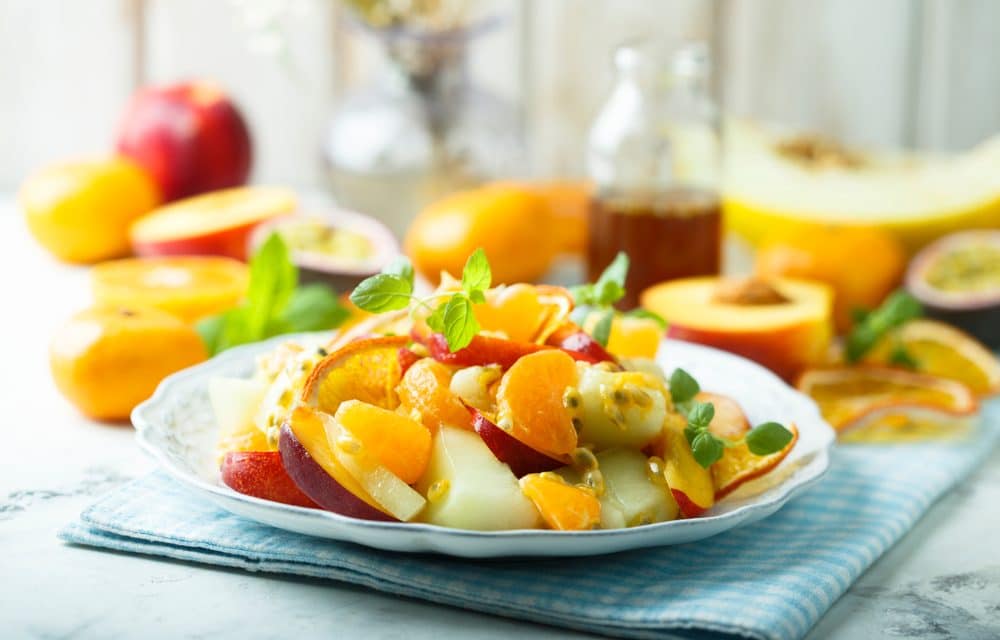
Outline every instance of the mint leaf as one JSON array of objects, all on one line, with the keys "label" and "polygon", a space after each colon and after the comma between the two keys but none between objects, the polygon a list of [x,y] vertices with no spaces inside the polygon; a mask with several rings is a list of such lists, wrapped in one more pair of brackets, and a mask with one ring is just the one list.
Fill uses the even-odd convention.
[{"label": "mint leaf", "polygon": [[411,286],[414,280],[414,270],[411,262],[406,256],[400,255],[395,258],[382,269],[381,273],[396,276],[411,283]]},{"label": "mint leaf", "polygon": [[690,443],[693,456],[700,466],[707,469],[712,464],[717,461],[722,457],[724,450],[724,444],[710,433],[706,430],[698,433]]},{"label": "mint leaf", "polygon": [[923,314],[923,309],[919,302],[912,296],[904,291],[897,291],[886,299],[880,307],[868,313],[852,330],[847,336],[845,344],[845,357],[849,363],[857,362],[890,331]]},{"label": "mint leaf", "polygon": [[889,363],[893,365],[913,370],[919,369],[919,363],[901,342],[895,342],[889,356]]},{"label": "mint leaf", "polygon": [[598,288],[605,282],[611,282],[615,283],[624,291],[626,279],[629,268],[629,260],[628,255],[624,252],[619,252],[611,263],[605,269],[602,273],[597,282]]},{"label": "mint leaf", "polygon": [[351,294],[350,299],[358,307],[368,312],[379,313],[407,308],[412,297],[413,283],[396,274],[378,274],[368,278],[360,283]]},{"label": "mint leaf", "polygon": [[667,327],[667,322],[663,317],[653,312],[643,308],[636,308],[623,313],[625,316],[651,320],[657,323],[660,327],[660,328],[665,330]]},{"label": "mint leaf", "polygon": [[209,355],[214,355],[221,351],[220,347],[222,334],[224,330],[226,317],[225,312],[215,315],[203,318],[196,323],[195,328],[202,340]]},{"label": "mint leaf", "polygon": [[446,306],[447,303],[442,303],[425,320],[432,331],[439,333],[444,333],[444,318]]},{"label": "mint leaf", "polygon": [[[595,305],[597,302],[594,291],[594,285],[588,284],[571,286],[569,290],[574,302],[577,307]],[[581,324],[579,321],[577,324]]]},{"label": "mint leaf", "polygon": [[581,327],[585,325],[587,319],[592,312],[596,310],[595,306],[576,304],[574,307],[569,316],[572,322]]},{"label": "mint leaf", "polygon": [[612,325],[614,318],[614,310],[608,310],[601,316],[595,325],[591,333],[593,339],[603,347],[607,347],[610,336]]},{"label": "mint leaf", "polygon": [[472,309],[472,303],[467,297],[460,295],[454,295],[448,301],[444,309],[443,322],[443,333],[449,346],[449,350],[453,352],[468,346],[472,339],[478,332],[480,328]]},{"label": "mint leaf", "polygon": [[787,429],[777,422],[766,422],[755,427],[746,434],[745,441],[751,453],[760,456],[772,454],[782,450],[793,439],[793,434]]},{"label": "mint leaf", "polygon": [[594,285],[594,294],[597,304],[607,306],[612,305],[623,297],[625,293],[624,285],[612,280],[602,280]]},{"label": "mint leaf", "polygon": [[707,429],[714,417],[715,412],[713,403],[705,403],[697,402],[693,404],[687,416],[688,422],[690,426],[696,429]]},{"label": "mint leaf", "polygon": [[330,288],[320,284],[314,284],[296,289],[292,295],[287,306],[281,315],[281,320],[289,332],[317,331],[335,328],[344,322],[350,314]]},{"label": "mint leaf", "polygon": [[291,260],[288,247],[277,233],[272,233],[250,260],[250,281],[246,303],[246,333],[251,337],[249,341],[262,338],[267,333],[269,325],[285,307],[297,284],[298,270]]},{"label": "mint leaf", "polygon": [[698,382],[683,369],[676,368],[670,378],[669,387],[672,399],[675,404],[683,403],[692,399],[701,390]]},{"label": "mint leaf", "polygon": [[463,270],[461,283],[464,290],[469,293],[476,291],[483,291],[490,287],[492,277],[490,265],[482,248],[479,248],[471,254],[467,260]]},{"label": "mint leaf", "polygon": [[472,302],[476,304],[482,304],[486,302],[485,293],[481,290],[474,290],[469,292],[469,297]]}]

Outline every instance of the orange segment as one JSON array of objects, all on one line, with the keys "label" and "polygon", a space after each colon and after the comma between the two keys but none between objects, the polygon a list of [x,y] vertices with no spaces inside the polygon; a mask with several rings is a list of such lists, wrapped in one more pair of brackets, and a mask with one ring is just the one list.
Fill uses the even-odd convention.
[{"label": "orange segment", "polygon": [[400,401],[394,389],[402,376],[397,351],[410,342],[406,336],[388,336],[360,339],[349,343],[327,356],[317,364],[306,381],[300,397],[303,402],[331,415],[335,414],[342,402],[349,400],[358,400],[386,409],[395,409]]},{"label": "orange segment", "polygon": [[858,422],[876,412],[892,409],[902,412],[911,409],[954,415],[970,415],[978,409],[977,402],[969,388],[959,382],[911,371],[873,366],[837,367],[807,370],[799,379],[797,389],[813,397],[825,419],[838,431],[857,426]]},{"label": "orange segment", "polygon": [[398,413],[356,400],[349,400],[341,403],[334,418],[344,430],[348,432],[381,464],[407,484],[415,483],[423,474],[429,461],[432,441],[431,433],[424,425]]},{"label": "orange segment", "polygon": [[236,306],[246,294],[249,280],[249,269],[244,263],[224,257],[192,257],[130,258],[108,262],[95,266],[91,272],[92,293],[98,304],[114,307],[136,305],[154,307],[172,314],[189,323]]},{"label": "orange segment", "polygon": [[[633,317],[617,314],[613,321],[607,345],[607,351],[616,357],[631,358],[654,358],[658,350],[660,342],[666,331],[656,321],[649,318]],[[591,313],[587,318],[584,324],[584,329],[591,334],[602,314],[598,313]]]},{"label": "orange segment", "polygon": [[498,425],[520,441],[536,450],[558,459],[571,453],[577,447],[577,435],[570,412],[563,406],[563,396],[567,388],[576,386],[578,379],[576,364],[570,356],[559,350],[546,350],[522,357],[504,374],[497,392]]},{"label": "orange segment", "polygon": [[915,360],[917,371],[955,380],[964,384],[978,395],[986,395],[1000,391],[1000,363],[990,351],[971,336],[949,325],[931,320],[916,320],[908,323],[891,335],[887,336],[866,355],[865,362],[890,365],[892,351],[899,345]]},{"label": "orange segment", "polygon": [[601,518],[601,504],[591,489],[570,485],[560,477],[550,473],[528,474],[521,478],[519,482],[522,491],[535,505],[543,519],[550,528],[557,530],[589,530],[598,526]]},{"label": "orange segment", "polygon": [[472,417],[459,398],[450,389],[451,369],[430,358],[423,358],[412,365],[407,371],[397,389],[398,394],[403,408],[413,411],[427,428],[436,433],[442,425],[472,430]]}]

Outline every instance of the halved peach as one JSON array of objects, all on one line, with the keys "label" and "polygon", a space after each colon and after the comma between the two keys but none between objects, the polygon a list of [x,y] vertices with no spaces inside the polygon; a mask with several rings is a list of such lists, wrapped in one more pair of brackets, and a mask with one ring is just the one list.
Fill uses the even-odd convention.
[{"label": "halved peach", "polygon": [[[798,431],[793,424],[788,426],[794,437],[782,450],[766,456],[755,456],[744,443],[736,447],[726,447],[721,458],[711,465],[710,469],[715,491],[715,501],[720,500],[746,482],[762,476],[774,469],[788,454],[796,444],[798,437]],[[697,395],[698,401],[713,403],[715,414],[709,426],[710,431],[719,437],[735,440],[742,439],[751,428],[749,422],[739,405],[732,399],[718,394],[703,392]]]},{"label": "halved peach", "polygon": [[833,332],[832,319],[832,291],[825,285],[804,280],[776,279],[765,283],[753,280],[736,282],[716,277],[700,277],[676,280],[647,289],[642,295],[642,305],[664,317],[668,324],[668,337],[699,343],[732,352],[756,361],[773,371],[785,380],[790,380],[808,366],[823,362],[828,354]]},{"label": "halved peach", "polygon": [[220,255],[242,260],[246,259],[248,239],[254,228],[263,221],[294,212],[297,205],[295,194],[287,189],[272,187],[239,187],[209,193],[177,201],[154,210],[134,223],[130,230],[131,243],[136,254],[142,256],[185,255]]}]

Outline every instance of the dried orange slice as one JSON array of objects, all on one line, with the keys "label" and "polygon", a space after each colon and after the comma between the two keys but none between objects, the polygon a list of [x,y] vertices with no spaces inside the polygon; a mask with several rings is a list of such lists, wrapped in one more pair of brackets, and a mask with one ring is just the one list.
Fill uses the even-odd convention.
[{"label": "dried orange slice", "polygon": [[881,364],[890,364],[893,351],[901,346],[915,362],[917,371],[958,381],[966,385],[977,395],[987,395],[1000,391],[1000,362],[989,350],[970,335],[949,325],[934,320],[914,320],[879,342],[865,357],[866,362]]},{"label": "dried orange slice", "polygon": [[571,485],[557,475],[549,473],[525,475],[519,482],[523,494],[532,501],[546,523],[551,528],[557,530],[592,530],[600,524],[601,516],[601,503],[590,489]]},{"label": "dried orange slice", "polygon": [[576,386],[578,381],[577,368],[574,359],[561,350],[546,350],[521,357],[502,377],[497,393],[498,425],[519,441],[540,452],[555,458],[561,458],[571,453],[577,447],[577,434],[572,422],[572,417],[563,404],[563,397],[567,388]]},{"label": "dried orange slice", "polygon": [[409,367],[397,388],[397,392],[403,407],[415,413],[426,427],[435,433],[443,425],[472,430],[472,416],[458,397],[450,390],[451,370],[444,365],[430,358],[422,358]]},{"label": "dried orange slice", "polygon": [[385,336],[374,338],[363,338],[347,344],[327,356],[317,364],[305,382],[300,397],[302,402],[332,416],[345,400],[358,400],[386,409],[394,409],[400,404],[395,389],[401,378],[401,368],[397,351],[410,342],[406,336]]},{"label": "dried orange slice", "polygon": [[[741,485],[768,473],[784,460],[795,445],[799,436],[797,428],[793,425],[788,425],[793,437],[783,450],[764,456],[757,456],[750,452],[746,444],[734,447],[726,447],[721,458],[711,465],[710,469],[715,490],[715,499],[718,500],[734,491]],[[695,397],[701,402],[711,402],[716,412],[708,428],[714,435],[732,440],[738,440],[744,437],[751,427],[739,404],[730,398],[714,393],[702,392]]]},{"label": "dried orange slice", "polygon": [[98,304],[112,307],[149,306],[167,312],[188,323],[236,306],[246,294],[249,281],[249,270],[246,264],[230,258],[201,256],[167,257],[114,260],[97,265],[91,270],[91,281],[94,298]]},{"label": "dried orange slice", "polygon": [[855,367],[836,367],[807,370],[799,379],[797,387],[816,401],[825,419],[837,430],[841,431],[856,427],[872,416],[889,411],[897,415],[911,412],[930,413],[942,416],[963,416],[975,413],[978,408],[976,398],[969,388],[956,381],[911,371],[867,365]]}]

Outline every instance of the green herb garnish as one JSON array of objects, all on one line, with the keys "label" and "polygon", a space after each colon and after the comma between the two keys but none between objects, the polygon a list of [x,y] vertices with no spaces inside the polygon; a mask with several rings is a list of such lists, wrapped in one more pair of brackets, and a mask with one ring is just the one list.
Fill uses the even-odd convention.
[{"label": "green herb garnish", "polygon": [[[575,305],[570,317],[572,321],[581,326],[585,324],[591,313],[601,312],[601,315],[591,332],[591,336],[602,346],[606,347],[610,336],[611,326],[616,312],[613,307],[625,294],[625,284],[629,266],[629,257],[623,252],[619,252],[615,258],[602,273],[596,282],[572,287],[570,291],[574,299]],[[664,329],[667,323],[661,317],[650,311],[639,308],[623,313],[623,315],[656,320]]]},{"label": "green herb garnish", "polygon": [[239,306],[216,315],[207,317],[197,323],[196,328],[211,356],[237,345],[254,342],[280,334],[330,329],[339,326],[350,314],[331,289],[323,285],[298,286],[298,269],[292,261],[287,246],[278,234],[272,234],[250,259],[250,281],[246,300]]},{"label": "green herb garnish", "polygon": [[361,282],[352,293],[350,297],[353,303],[363,310],[375,313],[406,309],[424,308],[431,311],[425,321],[433,331],[443,334],[449,347],[454,352],[467,346],[481,329],[473,311],[473,305],[485,302],[485,293],[490,287],[492,278],[491,269],[484,252],[480,247],[469,257],[464,267],[461,280],[461,291],[419,298],[414,295],[414,273],[411,263],[404,257],[398,258],[380,273]]},{"label": "green herb garnish", "polygon": [[[877,309],[867,312],[856,310],[853,314],[856,324],[846,338],[845,347],[845,356],[848,362],[853,363],[858,361],[892,330],[924,314],[922,307],[914,297],[904,291],[897,291],[889,296]],[[912,360],[908,354],[897,358],[901,364],[903,359]]]},{"label": "green herb garnish", "polygon": [[706,469],[721,458],[726,447],[734,447],[746,444],[751,453],[758,456],[768,455],[782,450],[793,439],[793,434],[779,423],[767,422],[753,428],[738,440],[734,440],[718,437],[710,431],[709,427],[715,414],[714,404],[695,401],[695,397],[700,390],[700,386],[694,378],[683,369],[677,368],[671,375],[669,384],[671,396],[674,406],[688,420],[684,432],[695,459],[699,465]]}]

